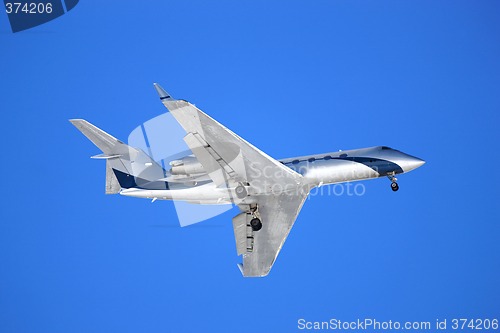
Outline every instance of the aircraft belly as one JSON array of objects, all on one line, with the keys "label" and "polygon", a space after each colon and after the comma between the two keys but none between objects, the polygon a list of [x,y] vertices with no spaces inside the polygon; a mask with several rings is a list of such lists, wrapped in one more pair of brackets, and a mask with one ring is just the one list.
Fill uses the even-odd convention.
[{"label": "aircraft belly", "polygon": [[230,196],[227,189],[219,188],[215,188],[215,186],[200,186],[195,188],[172,190],[151,190],[135,189],[123,190],[120,194],[125,196],[129,196],[143,198],[148,198],[152,199],[156,198],[160,200],[174,200],[214,204],[221,203],[219,204],[230,203]]}]

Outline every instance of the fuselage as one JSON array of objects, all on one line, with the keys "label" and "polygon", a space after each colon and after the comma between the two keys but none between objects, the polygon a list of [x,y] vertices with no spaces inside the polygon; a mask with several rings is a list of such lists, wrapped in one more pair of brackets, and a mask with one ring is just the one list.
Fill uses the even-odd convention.
[{"label": "fuselage", "polygon": [[[317,186],[370,179],[381,177],[390,177],[411,171],[423,165],[424,161],[418,158],[385,146],[342,151],[282,159],[278,161],[303,176],[304,182],[311,188]],[[176,200],[202,204],[230,204],[235,196],[234,189],[220,188],[210,181],[204,181],[199,183],[193,182],[187,184],[175,184],[167,185],[168,189],[142,188],[133,188],[122,190],[120,194],[128,196],[164,200]]]},{"label": "fuselage", "polygon": [[388,176],[392,176],[410,171],[424,164],[423,160],[385,146],[372,147],[360,149],[341,151],[330,153],[304,156],[280,160],[280,162],[289,167],[300,174],[311,183],[315,185],[340,183]]}]

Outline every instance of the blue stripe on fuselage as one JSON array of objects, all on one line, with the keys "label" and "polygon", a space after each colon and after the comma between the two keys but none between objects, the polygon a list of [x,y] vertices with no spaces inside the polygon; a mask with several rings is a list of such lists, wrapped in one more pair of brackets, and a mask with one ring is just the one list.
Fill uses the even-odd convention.
[{"label": "blue stripe on fuselage", "polygon": [[321,158],[314,158],[313,162],[307,159],[301,160],[298,159],[290,162],[282,163],[296,172],[303,171],[299,169],[302,168],[300,164],[304,162],[309,163],[314,163],[315,161],[342,160],[350,161],[358,163],[365,165],[369,167],[378,173],[382,176],[392,173],[400,174],[404,172],[402,168],[397,164],[393,162],[386,160],[377,158],[369,157],[355,157],[357,156],[333,157],[328,155]]}]

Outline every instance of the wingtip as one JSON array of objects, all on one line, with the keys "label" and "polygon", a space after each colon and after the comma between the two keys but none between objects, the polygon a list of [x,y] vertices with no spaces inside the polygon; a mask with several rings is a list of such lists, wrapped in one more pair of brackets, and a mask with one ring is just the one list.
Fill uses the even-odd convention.
[{"label": "wingtip", "polygon": [[69,122],[74,126],[77,128],[80,128],[83,124],[88,123],[83,119],[69,119]]},{"label": "wingtip", "polygon": [[76,119],[69,119],[68,121],[74,124],[80,122],[84,121],[84,119],[78,119],[74,118]]},{"label": "wingtip", "polygon": [[159,84],[155,83],[153,83],[154,87],[158,94],[160,98],[160,100],[169,99],[173,99],[170,94],[163,89]]}]

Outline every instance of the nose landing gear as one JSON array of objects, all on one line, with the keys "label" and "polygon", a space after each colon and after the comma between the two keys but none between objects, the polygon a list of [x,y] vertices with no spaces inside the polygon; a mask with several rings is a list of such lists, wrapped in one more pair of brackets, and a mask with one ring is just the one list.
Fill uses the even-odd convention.
[{"label": "nose landing gear", "polygon": [[394,191],[398,191],[399,187],[397,183],[396,182],[392,182],[394,183],[391,183],[391,189]]},{"label": "nose landing gear", "polygon": [[399,185],[397,183],[397,178],[393,175],[388,175],[388,177],[391,181],[391,187],[392,191],[398,191],[399,189]]}]

